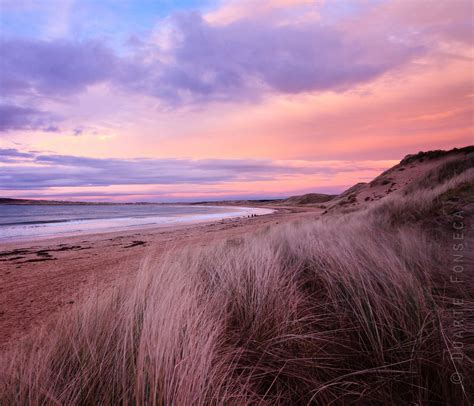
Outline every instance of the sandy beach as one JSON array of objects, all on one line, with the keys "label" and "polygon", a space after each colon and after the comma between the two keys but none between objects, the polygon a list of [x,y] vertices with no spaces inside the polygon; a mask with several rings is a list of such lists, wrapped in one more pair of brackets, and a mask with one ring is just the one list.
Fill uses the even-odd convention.
[{"label": "sandy beach", "polygon": [[208,245],[215,241],[238,237],[243,234],[255,232],[260,227],[319,215],[322,210],[314,208],[291,208],[277,207],[275,213],[256,217],[231,219],[181,226],[136,229],[124,231],[53,238],[32,241],[6,242],[0,243],[0,347],[4,347],[9,342],[26,334],[52,317],[56,312],[79,303],[83,298],[121,283],[134,275],[143,259],[150,255],[159,256],[167,251],[179,248]]}]

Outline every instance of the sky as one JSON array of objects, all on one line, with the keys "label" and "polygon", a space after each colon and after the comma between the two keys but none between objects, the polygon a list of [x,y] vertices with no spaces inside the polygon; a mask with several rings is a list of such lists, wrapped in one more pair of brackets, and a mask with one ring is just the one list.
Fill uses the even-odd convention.
[{"label": "sky", "polygon": [[103,201],[154,201],[161,202],[283,197],[311,192],[338,193],[356,183],[368,181],[409,154],[422,150],[447,149],[473,144],[473,39],[473,1],[459,0],[45,0],[0,0],[0,197]]}]

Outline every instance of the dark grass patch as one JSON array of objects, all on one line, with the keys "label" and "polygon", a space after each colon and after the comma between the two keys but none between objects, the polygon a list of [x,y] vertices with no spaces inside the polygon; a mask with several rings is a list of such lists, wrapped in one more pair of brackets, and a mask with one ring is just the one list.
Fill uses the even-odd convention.
[{"label": "dark grass patch", "polygon": [[22,263],[42,262],[46,261],[57,260],[57,258],[51,257],[46,257],[42,258],[38,258],[26,260],[21,262]]},{"label": "dark grass patch", "polygon": [[399,165],[409,164],[417,161],[422,162],[425,160],[432,160],[441,158],[446,156],[465,155],[474,152],[474,146],[468,146],[460,149],[456,148],[449,151],[438,150],[428,151],[425,152],[421,151],[419,153],[411,155],[407,155],[400,163]]},{"label": "dark grass patch", "polygon": [[5,257],[24,254],[29,254],[30,252],[29,250],[23,249],[16,249],[16,250],[0,252],[0,257]]},{"label": "dark grass patch", "polygon": [[9,258],[5,260],[3,261],[12,261],[19,260],[25,258],[24,256],[18,256],[16,257]]},{"label": "dark grass patch", "polygon": [[138,241],[133,241],[130,245],[123,247],[126,248],[131,248],[139,246],[145,246],[146,244],[146,242],[145,241],[141,241],[137,240]]}]

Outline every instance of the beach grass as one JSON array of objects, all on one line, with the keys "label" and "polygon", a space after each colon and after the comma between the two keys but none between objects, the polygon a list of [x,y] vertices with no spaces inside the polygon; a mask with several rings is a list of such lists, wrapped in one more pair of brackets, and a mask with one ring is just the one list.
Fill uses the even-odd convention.
[{"label": "beach grass", "polygon": [[[423,185],[408,195],[390,196],[359,212],[316,218],[312,221],[268,227],[255,234],[207,247],[170,252],[159,260],[145,258],[134,282],[96,296],[2,353],[0,404],[114,405],[119,404],[164,405],[298,405],[302,404],[421,405],[469,405],[468,377],[472,374],[469,359],[473,352],[473,342],[458,336],[453,311],[453,297],[472,309],[473,278],[465,271],[463,284],[451,284],[452,252],[452,222],[456,212],[450,191],[463,190],[473,182],[472,170],[456,174],[434,187]],[[463,254],[464,269],[473,265],[472,250]],[[458,341],[463,341],[464,363],[457,362]],[[452,377],[465,377],[464,382],[456,382]],[[470,331],[466,320],[463,332]]]}]

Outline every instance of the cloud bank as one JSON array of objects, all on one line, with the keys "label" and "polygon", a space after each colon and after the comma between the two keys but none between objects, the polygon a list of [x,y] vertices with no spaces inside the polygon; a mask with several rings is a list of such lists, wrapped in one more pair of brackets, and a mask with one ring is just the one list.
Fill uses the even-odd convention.
[{"label": "cloud bank", "polygon": [[50,96],[66,96],[83,91],[90,85],[109,79],[114,67],[116,57],[112,51],[100,42],[91,41],[85,42],[76,42],[60,40],[47,41],[26,39],[2,39],[0,43],[1,68],[0,87],[3,97],[27,95]]},{"label": "cloud bank", "polygon": [[106,158],[92,158],[52,154],[43,154],[36,152],[23,152],[14,148],[0,149],[0,185],[0,189],[17,190],[41,189],[55,187],[84,187],[122,185],[161,185],[194,184],[202,185],[219,184],[230,182],[255,182],[306,175],[316,175],[329,176],[342,172],[371,169],[351,162],[320,163],[309,161],[281,161],[250,159],[150,159],[144,158],[128,159]]},{"label": "cloud bank", "polygon": [[[0,40],[0,90],[4,104],[10,106],[0,127],[0,131],[37,129],[42,101],[52,98],[56,101],[86,92],[91,85],[104,84],[114,91],[152,96],[164,106],[200,105],[217,101],[255,100],[270,92],[284,94],[324,91],[345,91],[397,68],[436,48],[443,41],[472,42],[468,2],[455,2],[451,7],[446,3],[427,6],[417,2],[396,1],[376,3],[357,3],[352,17],[343,13],[336,20],[338,6],[330,2],[319,10],[316,5],[300,4],[282,3],[280,13],[272,13],[273,7],[265,7],[265,14],[253,16],[249,4],[239,8],[237,16],[205,16],[197,11],[181,11],[157,20],[155,31],[135,35],[125,48],[121,49],[102,39],[77,40],[73,39],[42,39],[6,37]],[[301,12],[294,18],[284,17],[296,11]],[[320,10],[318,19],[312,15]]]},{"label": "cloud bank", "polygon": [[31,128],[36,129],[32,122],[33,109],[37,109],[42,99],[52,98],[56,100],[84,92],[91,86],[105,83],[112,89],[155,97],[164,105],[175,106],[225,100],[256,99],[269,92],[293,94],[304,92],[332,90],[341,91],[370,80],[422,54],[425,48],[407,41],[398,41],[386,35],[367,37],[353,36],[350,31],[316,21],[282,21],[270,18],[264,20],[247,17],[225,24],[212,24],[198,12],[181,12],[159,22],[156,33],[137,39],[127,52],[119,52],[104,41],[96,40],[81,41],[60,39],[42,40],[19,38],[5,38],[0,41],[0,89],[3,99],[24,109],[25,125],[18,124],[19,111],[6,112],[6,123],[0,127],[0,131]]},{"label": "cloud bank", "polygon": [[0,104],[0,131],[15,130],[23,129],[32,130],[39,129],[44,127],[46,131],[54,130],[54,127],[50,126],[45,127],[52,119],[51,116],[37,109],[29,107],[22,107],[14,105],[4,104]]}]

